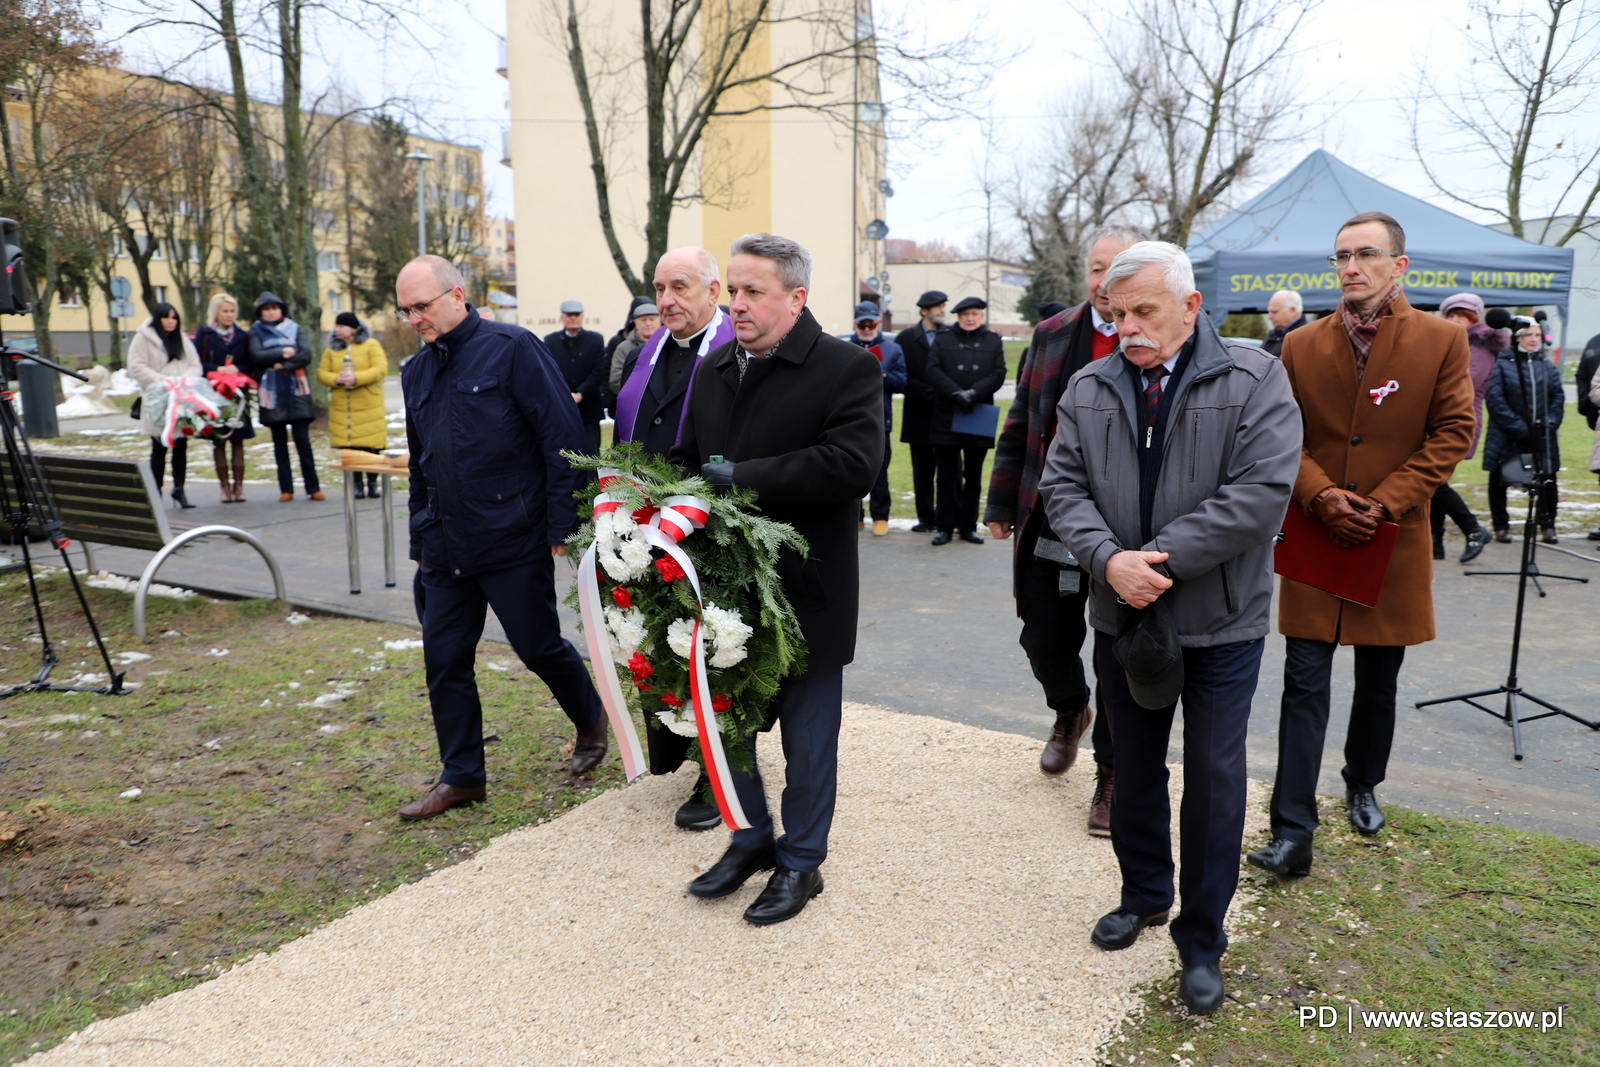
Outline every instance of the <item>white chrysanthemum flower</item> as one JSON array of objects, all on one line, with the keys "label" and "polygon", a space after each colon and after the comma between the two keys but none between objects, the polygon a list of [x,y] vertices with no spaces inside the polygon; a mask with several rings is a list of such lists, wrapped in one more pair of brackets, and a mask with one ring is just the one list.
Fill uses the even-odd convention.
[{"label": "white chrysanthemum flower", "polygon": [[682,737],[698,737],[698,729],[693,717],[692,711],[686,708],[681,715],[664,709],[657,712],[657,719],[671,732]]},{"label": "white chrysanthemum flower", "polygon": [[651,565],[651,548],[642,539],[635,536],[629,536],[621,540],[618,552],[628,571],[627,578],[618,580],[631,580],[645,573]]},{"label": "white chrysanthemum flower", "polygon": [[679,619],[669,624],[667,632],[667,641],[670,649],[685,660],[690,657],[693,642],[694,620],[690,619]]},{"label": "white chrysanthemum flower", "polygon": [[748,657],[748,652],[743,645],[729,647],[716,644],[715,649],[707,664],[712,668],[722,669],[736,665]]},{"label": "white chrysanthemum flower", "polygon": [[604,620],[613,640],[613,657],[618,664],[626,665],[634,653],[638,651],[647,636],[647,629],[642,611],[638,608],[622,609],[618,607],[606,607],[603,612]]},{"label": "white chrysanthemum flower", "polygon": [[742,621],[738,613],[708,603],[703,610],[702,619],[711,636],[714,652],[709,661],[711,667],[720,669],[733,666],[747,658],[746,644],[754,629]]}]

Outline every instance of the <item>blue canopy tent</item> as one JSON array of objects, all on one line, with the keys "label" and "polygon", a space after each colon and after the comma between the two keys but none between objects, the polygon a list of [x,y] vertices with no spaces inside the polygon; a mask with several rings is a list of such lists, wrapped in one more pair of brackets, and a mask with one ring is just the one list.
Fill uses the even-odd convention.
[{"label": "blue canopy tent", "polygon": [[1307,311],[1334,311],[1341,295],[1336,272],[1326,263],[1339,225],[1357,213],[1375,210],[1390,214],[1404,227],[1410,263],[1401,285],[1412,305],[1431,310],[1449,295],[1466,290],[1480,295],[1487,306],[1552,305],[1559,308],[1565,328],[1573,268],[1574,250],[1540,245],[1482,226],[1375,180],[1319,149],[1233,214],[1192,238],[1188,249],[1205,306],[1218,316],[1233,312],[1264,312],[1272,293],[1286,288],[1300,292]]}]

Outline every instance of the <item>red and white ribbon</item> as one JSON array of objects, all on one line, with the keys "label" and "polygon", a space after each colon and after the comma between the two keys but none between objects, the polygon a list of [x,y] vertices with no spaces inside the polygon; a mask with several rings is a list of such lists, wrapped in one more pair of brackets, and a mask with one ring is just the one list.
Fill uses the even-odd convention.
[{"label": "red and white ribbon", "polygon": [[209,400],[195,391],[188,378],[176,376],[164,378],[162,384],[169,394],[162,435],[164,446],[171,448],[174,443],[180,404],[188,405],[188,414],[202,414],[215,421],[220,415],[220,409]]},{"label": "red and white ribbon", "polygon": [[[601,699],[622,750],[625,773],[630,781],[644,770],[643,753],[617,677],[609,631],[605,624],[599,589],[597,544],[591,543],[579,566],[579,597],[587,644]],[[700,621],[697,617],[692,636],[690,658],[690,704],[694,713],[705,769],[722,819],[732,829],[751,828],[736,793],[717,721],[707,673]],[[703,611],[704,605],[697,570],[678,543],[706,524],[711,508],[709,501],[693,496],[675,496],[632,512],[644,541],[673,559],[683,571],[694,592],[697,607]],[[622,502],[604,491],[609,484],[622,478],[621,471],[603,468],[597,473],[602,492],[596,496],[594,515],[622,509]]]},{"label": "red and white ribbon", "polygon": [[1400,387],[1397,381],[1391,379],[1382,386],[1369,390],[1369,394],[1375,406],[1381,405],[1385,398],[1397,391]]}]

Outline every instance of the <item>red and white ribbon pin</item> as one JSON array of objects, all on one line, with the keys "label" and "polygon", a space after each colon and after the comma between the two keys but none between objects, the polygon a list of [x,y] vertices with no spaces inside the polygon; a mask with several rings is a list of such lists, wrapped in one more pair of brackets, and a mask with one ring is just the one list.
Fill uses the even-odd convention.
[{"label": "red and white ribbon pin", "polygon": [[1386,397],[1398,391],[1399,383],[1395,380],[1391,379],[1382,386],[1369,390],[1369,394],[1375,406],[1380,405]]}]

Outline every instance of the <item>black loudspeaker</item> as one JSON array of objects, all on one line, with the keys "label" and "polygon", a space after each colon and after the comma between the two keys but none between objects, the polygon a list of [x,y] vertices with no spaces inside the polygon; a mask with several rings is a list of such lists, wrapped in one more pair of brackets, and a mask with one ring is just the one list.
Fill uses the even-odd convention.
[{"label": "black loudspeaker", "polygon": [[31,287],[25,269],[22,250],[19,224],[10,219],[0,218],[0,314],[24,315],[31,311]]}]

